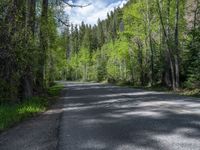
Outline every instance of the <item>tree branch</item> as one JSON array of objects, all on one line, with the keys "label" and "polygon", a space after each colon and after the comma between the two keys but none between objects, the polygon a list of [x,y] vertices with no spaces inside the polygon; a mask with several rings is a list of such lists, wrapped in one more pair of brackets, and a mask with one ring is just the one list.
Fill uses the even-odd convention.
[{"label": "tree branch", "polygon": [[69,24],[68,24],[59,18],[55,16],[56,19],[60,22],[67,27],[69,27]]},{"label": "tree branch", "polygon": [[77,7],[81,8],[86,7],[91,5],[93,3],[91,3],[84,5],[70,4],[67,2],[66,2],[63,0],[62,2],[70,7]]}]

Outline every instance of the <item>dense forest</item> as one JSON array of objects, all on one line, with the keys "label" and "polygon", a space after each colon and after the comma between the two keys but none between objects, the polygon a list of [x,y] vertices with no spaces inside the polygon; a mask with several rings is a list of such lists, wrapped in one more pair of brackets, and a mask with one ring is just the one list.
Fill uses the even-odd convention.
[{"label": "dense forest", "polygon": [[180,88],[200,88],[200,0],[131,0],[122,8],[115,8],[115,10],[107,14],[107,19],[103,20],[99,19],[97,25],[92,26],[84,23],[77,25],[71,24],[66,13],[64,11],[64,7],[84,7],[76,5],[69,5],[66,1],[52,0],[1,0],[0,4],[0,98],[1,102],[6,101],[17,102],[24,98],[42,94],[55,80],[107,81],[112,83],[121,82],[138,86],[164,86],[176,90]]},{"label": "dense forest", "polygon": [[117,8],[112,12],[107,14],[107,19],[103,20],[98,20],[98,24],[93,26],[82,23],[80,26],[74,25],[69,26],[72,32],[68,33],[68,28],[62,35],[66,37],[67,45],[67,61],[65,69],[63,73],[63,79],[74,80],[89,80],[102,81],[106,80],[110,82],[122,82],[140,86],[165,86],[175,90],[181,87],[194,88],[199,88],[200,84],[200,10],[200,4],[199,0],[155,0],[151,1],[147,0],[131,0],[122,8]]},{"label": "dense forest", "polygon": [[14,102],[18,102],[23,99],[29,97],[36,95],[40,95],[44,93],[47,87],[51,85],[55,79],[54,75],[57,71],[57,62],[64,59],[62,51],[65,49],[62,44],[62,37],[60,36],[58,28],[62,27],[61,24],[65,24],[68,20],[67,15],[64,14],[63,7],[68,4],[62,1],[46,0],[1,0],[0,3],[0,64],[0,98],[1,102],[9,101]]}]

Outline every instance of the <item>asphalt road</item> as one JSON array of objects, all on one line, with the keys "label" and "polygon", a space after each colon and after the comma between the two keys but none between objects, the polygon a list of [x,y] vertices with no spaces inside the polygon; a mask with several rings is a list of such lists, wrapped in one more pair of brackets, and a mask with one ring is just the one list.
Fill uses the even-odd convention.
[{"label": "asphalt road", "polygon": [[62,93],[62,96],[57,104],[48,111],[38,117],[26,121],[0,135],[0,150],[74,150],[200,150],[200,99],[169,94],[162,92],[145,91],[143,90],[93,83],[86,83],[64,82],[65,88]]}]

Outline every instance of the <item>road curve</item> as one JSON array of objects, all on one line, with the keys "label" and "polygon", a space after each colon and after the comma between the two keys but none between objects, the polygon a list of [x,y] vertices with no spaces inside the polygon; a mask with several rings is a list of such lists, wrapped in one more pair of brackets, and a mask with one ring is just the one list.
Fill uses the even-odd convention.
[{"label": "road curve", "polygon": [[92,83],[63,82],[65,85],[60,101],[51,109],[40,116],[25,122],[7,131],[0,135],[0,150],[48,150],[52,149],[59,150],[200,150],[200,99],[169,94],[162,92],[156,92],[109,85],[104,84]]}]

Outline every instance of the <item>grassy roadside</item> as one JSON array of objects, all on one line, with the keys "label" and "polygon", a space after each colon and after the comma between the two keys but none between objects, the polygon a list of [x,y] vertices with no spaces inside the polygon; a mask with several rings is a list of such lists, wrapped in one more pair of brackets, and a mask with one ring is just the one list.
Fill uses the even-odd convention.
[{"label": "grassy roadside", "polygon": [[49,96],[41,97],[33,97],[23,101],[22,103],[13,105],[6,104],[0,105],[0,132],[22,121],[27,118],[32,117],[36,115],[41,112],[44,112],[49,106],[49,105],[53,103],[52,101],[56,99],[60,92],[63,88],[63,86],[59,84],[55,84],[55,85],[49,88],[48,87],[47,95]]},{"label": "grassy roadside", "polygon": [[115,83],[115,85],[122,86],[124,86],[132,88],[145,89],[145,90],[154,91],[165,92],[181,95],[195,97],[200,98],[200,89],[190,89],[184,88],[177,90],[179,91],[174,91],[171,89],[165,87],[159,86],[152,87],[144,86],[145,87],[141,86],[134,86],[130,84],[128,84],[121,82],[117,82],[119,83]]},{"label": "grassy roadside", "polygon": [[200,98],[200,89],[181,89],[180,91],[176,92],[175,93],[186,96],[190,96]]},{"label": "grassy roadside", "polygon": [[48,88],[47,92],[50,97],[55,97],[59,95],[64,86],[61,84],[56,84],[54,85],[49,88]]}]

